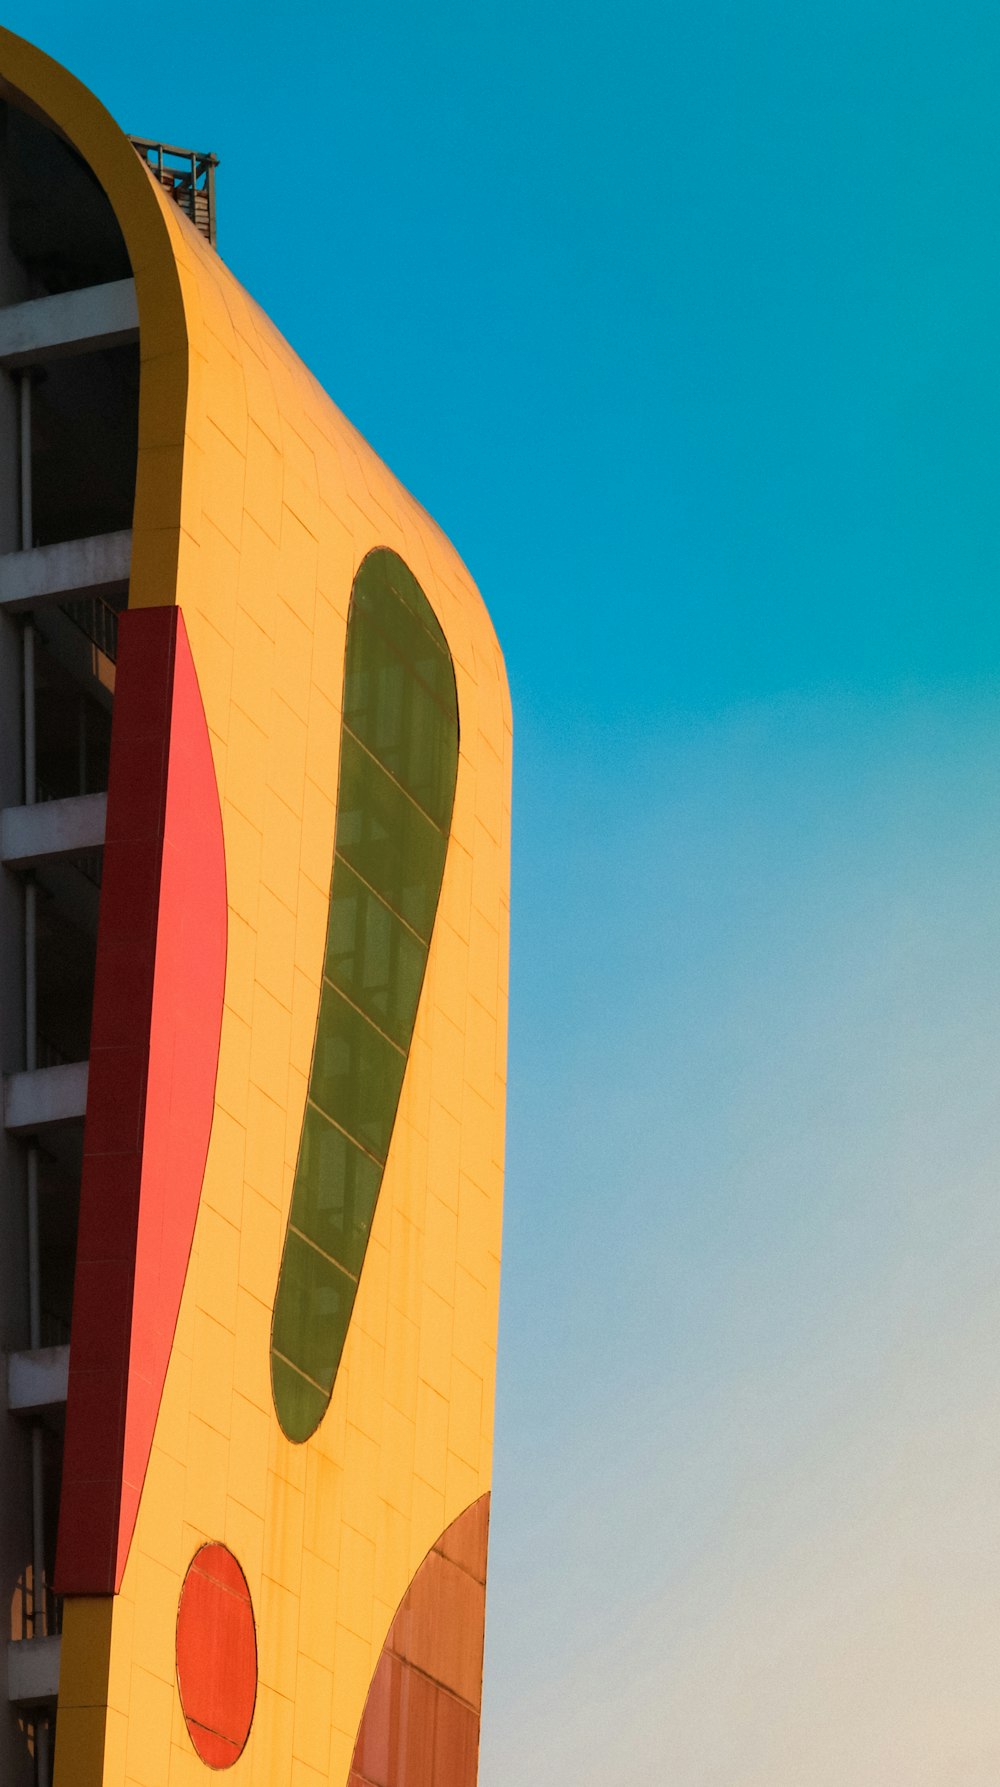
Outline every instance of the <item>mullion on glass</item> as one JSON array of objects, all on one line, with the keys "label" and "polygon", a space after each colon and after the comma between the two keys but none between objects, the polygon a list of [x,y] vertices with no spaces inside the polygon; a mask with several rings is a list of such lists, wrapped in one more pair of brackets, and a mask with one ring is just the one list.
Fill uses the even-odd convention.
[{"label": "mullion on glass", "polygon": [[292,1228],[287,1229],[282,1271],[286,1286],[285,1295],[276,1303],[272,1333],[272,1348],[326,1392],[330,1388],[335,1367],[331,1364],[329,1335],[346,1329],[356,1292],[356,1281],[327,1255]]},{"label": "mullion on glass", "polygon": [[427,944],[433,924],[447,845],[446,838],[345,727],[342,741],[336,851]]},{"label": "mullion on glass", "polygon": [[311,1105],[306,1111],[292,1197],[290,1224],[356,1278],[360,1271],[381,1178],[381,1166],[317,1108]]},{"label": "mullion on glass", "polygon": [[457,741],[454,719],[411,674],[377,628],[368,622],[353,638],[345,680],[344,721],[349,729],[442,831],[449,827],[454,790]]},{"label": "mullion on glass", "polygon": [[369,888],[340,856],[334,864],[325,972],[328,979],[401,1049],[408,1046],[428,950],[392,909]]},{"label": "mullion on glass", "polygon": [[385,1160],[405,1068],[405,1055],[329,982],[323,982],[309,1095],[312,1102],[381,1163]]}]

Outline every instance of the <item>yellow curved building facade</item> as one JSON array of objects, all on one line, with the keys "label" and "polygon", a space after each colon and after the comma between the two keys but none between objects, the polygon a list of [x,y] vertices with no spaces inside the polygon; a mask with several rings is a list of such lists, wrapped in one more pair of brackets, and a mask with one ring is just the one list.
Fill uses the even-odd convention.
[{"label": "yellow curved building facade", "polygon": [[[128,611],[180,609],[210,742],[225,859],[226,943],[214,1106],[191,1244],[132,1529],[124,1533],[117,1590],[65,1593],[54,1763],[56,1787],[171,1787],[203,1781],[208,1765],[193,1741],[178,1678],[178,1610],[189,1569],[203,1547],[220,1546],[239,1563],[252,1610],[256,1669],[249,1734],[226,1768],[236,1787],[346,1787],[349,1780],[405,1787],[434,1765],[427,1738],[389,1733],[383,1761],[366,1763],[358,1748],[366,1702],[395,1619],[426,1559],[464,1570],[442,1538],[489,1494],[501,1229],[506,1031],[511,725],[503,661],[481,597],[448,541],[359,436],[148,169],[97,100],[64,70],[7,31],[0,32],[2,94],[69,142],[98,179],[125,239],[138,309],[139,419]],[[269,1372],[272,1317],[317,1033],[335,842],[348,610],[358,570],[371,552],[386,549],[406,565],[440,625],[454,666],[460,738],[450,837],[404,1079],[345,1342],[326,1412],[310,1438],[294,1444],[276,1417]],[[68,1422],[72,1428],[77,1311],[73,1309]]]}]

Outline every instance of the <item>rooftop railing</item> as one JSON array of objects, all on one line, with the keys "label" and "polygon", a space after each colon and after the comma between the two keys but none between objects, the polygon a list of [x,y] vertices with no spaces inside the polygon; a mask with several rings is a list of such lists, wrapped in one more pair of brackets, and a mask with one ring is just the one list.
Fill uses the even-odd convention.
[{"label": "rooftop railing", "polygon": [[214,179],[218,158],[211,153],[188,150],[133,136],[130,140],[140,157],[212,246],[216,247],[216,221]]}]

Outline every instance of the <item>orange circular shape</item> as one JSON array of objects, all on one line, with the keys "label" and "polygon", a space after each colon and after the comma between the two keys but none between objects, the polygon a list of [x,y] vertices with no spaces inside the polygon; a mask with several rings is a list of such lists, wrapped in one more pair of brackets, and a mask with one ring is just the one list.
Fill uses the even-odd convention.
[{"label": "orange circular shape", "polygon": [[178,1689],[188,1731],[199,1757],[213,1769],[227,1768],[235,1762],[245,1746],[253,1718],[257,1684],[257,1654],[255,1624],[249,1588],[238,1561],[224,1545],[210,1542],[199,1549],[189,1566],[180,1595],[177,1618],[176,1649]]}]

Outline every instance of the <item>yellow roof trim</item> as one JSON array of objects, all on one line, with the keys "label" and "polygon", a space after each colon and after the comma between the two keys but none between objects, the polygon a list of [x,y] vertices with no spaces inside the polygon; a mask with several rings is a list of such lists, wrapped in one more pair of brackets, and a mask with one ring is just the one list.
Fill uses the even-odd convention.
[{"label": "yellow roof trim", "polygon": [[[0,88],[10,100],[50,123],[84,158],[106,193],[124,237],[136,285],[143,373],[140,384],[140,447],[133,529],[132,586],[144,604],[175,601],[181,518],[181,488],[188,389],[188,330],[176,252],[180,215],[143,166],[132,145],[101,102],[65,68],[6,28],[0,28]],[[147,363],[159,361],[166,376],[148,378]]]}]

